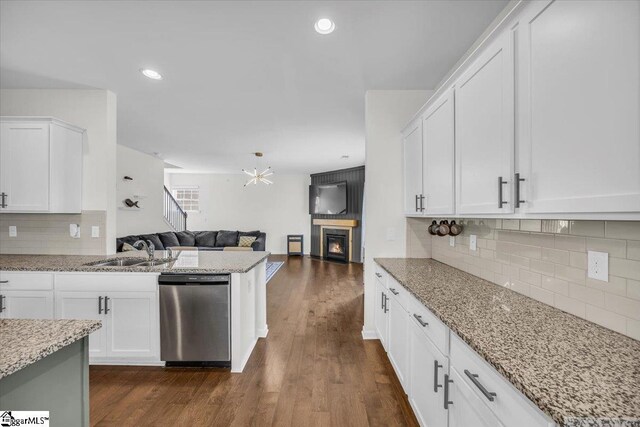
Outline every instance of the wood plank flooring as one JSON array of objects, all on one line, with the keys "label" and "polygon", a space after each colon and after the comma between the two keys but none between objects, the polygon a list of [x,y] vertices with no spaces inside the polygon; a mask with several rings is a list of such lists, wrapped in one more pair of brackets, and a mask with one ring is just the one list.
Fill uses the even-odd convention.
[{"label": "wood plank flooring", "polygon": [[121,366],[91,366],[90,371],[90,419],[93,426],[134,426],[155,425],[178,426],[414,426],[418,425],[399,383],[379,341],[364,341],[361,336],[363,309],[362,267],[358,264],[345,265],[298,257],[272,257],[285,260],[285,264],[267,286],[269,336],[259,341],[243,373],[233,374],[223,369],[141,367]]}]

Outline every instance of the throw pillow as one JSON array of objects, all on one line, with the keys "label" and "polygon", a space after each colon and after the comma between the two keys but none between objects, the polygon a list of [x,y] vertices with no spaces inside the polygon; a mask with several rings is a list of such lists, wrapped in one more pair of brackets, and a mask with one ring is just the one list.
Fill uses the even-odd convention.
[{"label": "throw pillow", "polygon": [[193,233],[189,231],[184,231],[180,232],[176,232],[175,234],[179,242],[180,247],[181,246],[196,246],[196,242],[195,237]]},{"label": "throw pillow", "polygon": [[130,244],[128,243],[124,243],[122,247],[122,252],[134,251],[138,251],[138,249],[137,249]]},{"label": "throw pillow", "polygon": [[158,233],[158,236],[160,240],[165,248],[171,247],[180,246],[180,243],[175,233],[173,232],[166,232],[162,233]]},{"label": "throw pillow", "polygon": [[153,243],[155,249],[158,250],[164,250],[164,246],[161,241],[157,234],[148,234],[146,235],[140,235],[140,240],[151,241],[151,243]]},{"label": "throw pillow", "polygon": [[199,231],[194,233],[195,235],[195,246],[202,247],[212,247],[216,246],[216,240],[217,232],[213,231]]},{"label": "throw pillow", "polygon": [[250,236],[241,236],[239,237],[238,246],[241,247],[251,247],[252,243],[256,240],[256,237]]}]

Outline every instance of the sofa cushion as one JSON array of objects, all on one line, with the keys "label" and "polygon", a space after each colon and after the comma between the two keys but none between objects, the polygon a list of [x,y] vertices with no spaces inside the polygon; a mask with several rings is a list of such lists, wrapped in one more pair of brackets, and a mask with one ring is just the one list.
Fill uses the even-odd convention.
[{"label": "sofa cushion", "polygon": [[215,246],[220,247],[233,246],[237,246],[238,240],[238,231],[230,231],[222,230],[218,232]]},{"label": "sofa cushion", "polygon": [[122,252],[123,250],[123,246],[125,243],[131,245],[141,238],[138,237],[140,236],[135,235],[132,235],[123,237],[116,239],[117,250],[118,252]]},{"label": "sofa cushion", "polygon": [[162,243],[165,248],[171,247],[180,246],[180,243],[175,233],[173,232],[166,232],[162,233],[158,233],[158,236]]},{"label": "sofa cushion", "polygon": [[157,234],[149,234],[145,235],[141,235],[139,236],[141,240],[147,241],[151,241],[153,244],[156,250],[164,250],[164,246],[161,241]]},{"label": "sofa cushion", "polygon": [[245,232],[239,231],[238,234],[239,237],[244,236],[250,236],[258,238],[260,236],[261,232],[258,230],[254,231]]},{"label": "sofa cushion", "polygon": [[195,234],[189,231],[182,231],[180,232],[176,232],[174,233],[176,236],[179,242],[179,246],[196,246]]},{"label": "sofa cushion", "polygon": [[216,246],[216,238],[217,232],[213,231],[200,231],[194,232],[195,238],[195,246],[200,247],[212,247]]}]

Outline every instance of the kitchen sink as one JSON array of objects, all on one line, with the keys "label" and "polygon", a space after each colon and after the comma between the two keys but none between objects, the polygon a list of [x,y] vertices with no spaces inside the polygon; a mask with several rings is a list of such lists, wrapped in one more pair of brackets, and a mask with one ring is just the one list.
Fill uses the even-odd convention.
[{"label": "kitchen sink", "polygon": [[159,266],[167,264],[173,260],[150,260],[134,265],[137,267],[148,267]]},{"label": "kitchen sink", "polygon": [[136,258],[122,258],[124,259],[119,259],[100,262],[90,265],[95,267],[116,266],[136,266],[146,261],[144,259]]}]

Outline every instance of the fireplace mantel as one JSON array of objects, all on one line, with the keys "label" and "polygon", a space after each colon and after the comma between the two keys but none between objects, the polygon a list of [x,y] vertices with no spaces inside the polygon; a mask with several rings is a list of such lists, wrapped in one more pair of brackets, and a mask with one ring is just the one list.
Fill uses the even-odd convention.
[{"label": "fireplace mantel", "polygon": [[348,247],[349,251],[348,256],[348,261],[353,262],[353,228],[358,226],[358,219],[313,219],[311,224],[320,226],[320,256],[323,256],[324,252],[324,239],[325,229],[338,229],[347,230],[349,243]]}]

